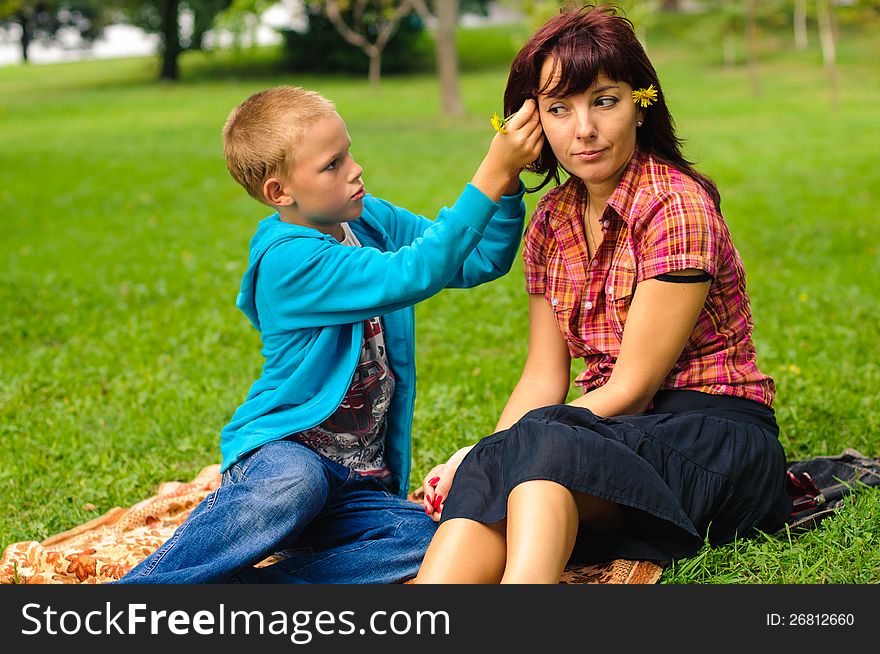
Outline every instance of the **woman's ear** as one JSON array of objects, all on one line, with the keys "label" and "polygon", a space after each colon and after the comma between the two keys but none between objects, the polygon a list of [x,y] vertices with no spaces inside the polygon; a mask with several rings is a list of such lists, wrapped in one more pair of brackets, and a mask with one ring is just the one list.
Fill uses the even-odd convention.
[{"label": "woman's ear", "polygon": [[637,127],[641,127],[644,121],[645,115],[645,114],[644,110],[640,109],[637,113]]},{"label": "woman's ear", "polygon": [[288,190],[277,177],[269,177],[263,184],[262,188],[263,194],[269,204],[276,206],[290,206],[295,204],[295,200]]}]

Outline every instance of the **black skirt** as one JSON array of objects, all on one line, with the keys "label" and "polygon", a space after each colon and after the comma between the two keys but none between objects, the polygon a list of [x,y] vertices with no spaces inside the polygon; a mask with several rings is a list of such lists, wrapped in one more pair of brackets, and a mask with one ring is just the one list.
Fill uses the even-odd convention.
[{"label": "black skirt", "polygon": [[586,409],[561,404],[533,410],[510,428],[479,441],[462,462],[444,505],[441,522],[462,517],[490,525],[506,518],[507,496],[520,483],[538,479],[555,481],[571,490],[614,502],[623,509],[623,528],[613,531],[599,531],[582,524],[571,560],[586,563],[622,558],[665,561],[694,555],[705,542],[722,545],[757,528],[770,533],[780,528],[791,512],[791,501],[785,491],[785,459],[772,409],[751,400],[689,391],[660,391],[650,411],[643,414],[601,419]]}]

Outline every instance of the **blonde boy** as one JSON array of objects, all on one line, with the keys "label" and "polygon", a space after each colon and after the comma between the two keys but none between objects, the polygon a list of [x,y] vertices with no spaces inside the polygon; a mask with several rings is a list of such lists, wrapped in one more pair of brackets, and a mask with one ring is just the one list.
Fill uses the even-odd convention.
[{"label": "blonde boy", "polygon": [[[362,169],[352,157],[349,133],[331,101],[314,92],[286,85],[256,93],[231,112],[223,131],[224,153],[230,174],[256,199],[275,210],[257,226],[237,303],[262,336],[263,371],[221,435],[222,486],[206,498],[165,544],[122,579],[119,583],[193,583],[226,581],[304,583],[396,583],[415,576],[435,526],[421,506],[406,500],[410,473],[411,428],[415,396],[414,305],[447,287],[471,287],[507,273],[516,252],[525,214],[519,172],[539,155],[544,138],[531,100],[510,120],[505,135],[496,135],[473,178],[456,201],[431,221],[366,193]],[[254,569],[253,565],[278,550],[287,557],[271,566]]]}]

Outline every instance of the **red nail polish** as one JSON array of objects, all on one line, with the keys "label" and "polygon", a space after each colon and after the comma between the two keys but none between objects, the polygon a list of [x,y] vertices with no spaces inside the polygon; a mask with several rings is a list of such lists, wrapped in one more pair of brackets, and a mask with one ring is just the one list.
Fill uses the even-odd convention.
[{"label": "red nail polish", "polygon": [[439,477],[435,477],[428,481],[429,485],[435,486],[439,481],[440,479]]},{"label": "red nail polish", "polygon": [[442,495],[437,495],[432,503],[432,506],[436,509],[434,510],[438,509],[442,500]]}]

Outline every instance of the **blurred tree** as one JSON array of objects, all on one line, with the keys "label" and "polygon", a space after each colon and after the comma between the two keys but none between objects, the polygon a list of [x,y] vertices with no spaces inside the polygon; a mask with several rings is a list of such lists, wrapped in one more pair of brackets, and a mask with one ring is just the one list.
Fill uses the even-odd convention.
[{"label": "blurred tree", "polygon": [[[241,48],[245,35],[249,32],[255,33],[259,25],[259,18],[267,9],[277,2],[277,0],[236,0],[215,2],[215,0],[197,0],[199,4],[212,2],[218,5],[224,5],[218,13],[214,14],[204,9],[201,10],[202,22],[207,26],[206,30],[219,29],[232,35],[232,46],[236,49]],[[255,35],[250,42],[255,45],[256,41]]]},{"label": "blurred tree", "polygon": [[415,10],[413,0],[322,0],[313,4],[321,7],[327,17],[345,41],[360,48],[367,56],[369,60],[368,78],[372,86],[377,86],[380,80],[382,52],[395,33],[402,19]]},{"label": "blurred tree", "polygon": [[[285,68],[299,72],[336,74],[343,73],[366,76],[369,72],[370,61],[361,48],[344,39],[328,18],[322,7],[316,4],[305,4],[304,9],[307,27],[304,31],[292,29],[280,29],[285,44],[282,52]],[[397,30],[382,52],[381,73],[405,73],[430,71],[435,65],[432,39],[426,34],[424,22],[417,13],[411,13],[401,20]]]},{"label": "blurred tree", "polygon": [[[488,15],[490,7],[493,3],[494,0],[460,0],[460,9],[462,13],[467,13],[476,14],[484,16]],[[443,0],[432,0],[436,3]]]},{"label": "blurred tree", "polygon": [[673,2],[671,7],[662,6],[660,0],[618,0],[617,4],[623,9],[625,14],[633,24],[636,33],[639,40],[647,51],[647,36],[649,28],[655,25],[659,11],[664,9],[669,10],[678,10],[678,2]]},{"label": "blurred tree", "polygon": [[872,32],[876,34],[880,26],[880,0],[854,0],[850,1],[838,0],[836,3],[837,7],[835,14],[839,19],[841,25],[864,32]]},{"label": "blurred tree", "polygon": [[[677,0],[671,2],[660,0],[615,0],[611,3],[623,10],[623,14],[633,23],[639,41],[646,47],[647,32],[656,22],[658,12],[663,10],[678,11],[680,7]],[[505,0],[507,4],[522,11],[526,17],[527,23],[533,32],[565,7],[575,7],[587,4],[600,4],[599,1],[591,3],[568,0]]]},{"label": "blurred tree", "polygon": [[192,13],[193,17],[192,33],[185,45],[186,49],[195,50],[204,50],[204,39],[207,32],[211,30],[216,17],[234,3],[229,0],[187,0],[186,4]]},{"label": "blurred tree", "polygon": [[698,32],[706,41],[707,47],[719,41],[722,47],[723,61],[727,67],[734,67],[738,64],[737,43],[746,32],[746,3],[750,0],[704,0],[702,4],[703,13]]},{"label": "blurred tree", "polygon": [[445,115],[459,116],[464,114],[464,107],[461,97],[458,79],[459,70],[456,42],[456,31],[462,10],[487,15],[490,0],[413,0],[413,6],[426,24],[436,18],[435,44],[436,58],[440,87],[442,110]]},{"label": "blurred tree", "polygon": [[794,0],[793,22],[795,47],[799,51],[803,51],[807,49],[808,43],[807,20],[807,0]]},{"label": "blurred tree", "polygon": [[758,0],[745,0],[746,4],[746,43],[748,67],[753,96],[756,98],[760,96],[760,86],[757,63],[758,57],[758,31],[757,20]]},{"label": "blurred tree", "polygon": [[564,0],[505,0],[506,4],[510,5],[522,11],[526,18],[527,24],[531,31],[535,31],[548,20],[559,12],[564,5],[569,4]]},{"label": "blurred tree", "polygon": [[839,92],[838,75],[836,61],[837,24],[835,12],[836,7],[834,3],[829,0],[816,0],[820,42],[823,56],[823,60],[828,76],[833,110],[837,110],[839,106]]},{"label": "blurred tree", "polygon": [[194,13],[194,28],[193,37],[187,45],[192,45],[195,41],[200,48],[204,34],[212,23],[216,15],[231,5],[233,0],[145,0],[110,0],[110,4],[117,10],[117,18],[141,28],[148,32],[160,34],[159,53],[161,57],[160,79],[170,81],[179,79],[179,71],[178,58],[185,48],[181,42],[180,29],[180,17],[182,9],[186,8]]},{"label": "blurred tree", "polygon": [[455,36],[461,8],[460,0],[413,0],[413,7],[427,24],[432,17],[436,17],[435,47],[442,108],[443,114],[451,116],[459,116],[464,114],[464,107],[461,97],[458,79],[458,59]]},{"label": "blurred tree", "polygon": [[83,41],[90,44],[102,34],[103,29],[108,23],[104,5],[96,0],[0,0],[0,26],[18,25],[20,30],[20,44],[23,63],[29,63],[29,47],[32,42],[50,43],[57,42],[60,30],[71,28],[78,32]]}]

